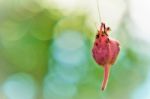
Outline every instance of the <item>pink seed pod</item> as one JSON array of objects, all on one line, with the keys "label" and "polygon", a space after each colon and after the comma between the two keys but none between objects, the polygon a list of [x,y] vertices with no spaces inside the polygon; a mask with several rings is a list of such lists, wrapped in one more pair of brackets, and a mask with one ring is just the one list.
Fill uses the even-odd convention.
[{"label": "pink seed pod", "polygon": [[119,42],[110,38],[109,37],[108,33],[110,30],[110,28],[109,27],[105,27],[105,25],[106,24],[102,23],[101,24],[100,30],[99,30],[97,35],[96,36],[96,37],[92,51],[93,57],[95,59],[96,63],[103,67],[104,67],[104,78],[101,89],[102,91],[106,88],[109,77],[109,75],[111,64],[112,66],[115,62],[120,50],[119,43]]}]

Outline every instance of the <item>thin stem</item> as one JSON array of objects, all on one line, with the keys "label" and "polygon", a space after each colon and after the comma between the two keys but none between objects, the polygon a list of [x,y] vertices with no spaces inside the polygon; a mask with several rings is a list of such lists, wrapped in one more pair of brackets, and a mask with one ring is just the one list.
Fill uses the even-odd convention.
[{"label": "thin stem", "polygon": [[104,81],[103,79],[101,90],[104,91],[107,86],[108,81],[109,77],[110,69],[110,65],[108,64],[104,66]]},{"label": "thin stem", "polygon": [[100,12],[101,12],[100,9],[99,5],[100,6],[99,4],[99,0],[95,0],[97,1],[97,6],[99,18],[100,23],[102,20],[102,18]]}]

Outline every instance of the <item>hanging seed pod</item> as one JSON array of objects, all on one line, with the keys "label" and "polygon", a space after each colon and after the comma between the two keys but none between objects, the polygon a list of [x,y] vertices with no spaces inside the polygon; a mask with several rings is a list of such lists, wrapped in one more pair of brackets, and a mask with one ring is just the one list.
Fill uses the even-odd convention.
[{"label": "hanging seed pod", "polygon": [[119,43],[115,40],[109,38],[109,34],[107,33],[111,30],[110,29],[109,27],[105,27],[105,25],[106,24],[102,23],[101,24],[100,30],[99,30],[97,35],[96,36],[96,37],[92,51],[93,57],[97,63],[98,64],[103,67],[104,67],[104,79],[102,85],[101,90],[104,90],[106,88],[109,76],[110,69],[111,65],[113,65],[117,57],[120,50],[119,45]]}]

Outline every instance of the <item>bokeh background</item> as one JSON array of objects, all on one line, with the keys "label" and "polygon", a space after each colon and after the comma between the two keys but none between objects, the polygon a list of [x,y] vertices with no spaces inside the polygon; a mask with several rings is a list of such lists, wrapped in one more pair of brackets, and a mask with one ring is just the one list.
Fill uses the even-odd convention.
[{"label": "bokeh background", "polygon": [[[150,0],[99,0],[99,3],[95,0],[0,0],[0,99],[150,99],[150,58],[150,34],[149,29],[150,15],[149,8]],[[102,68],[96,64],[91,55],[91,51],[97,30],[100,24],[101,20],[111,27],[111,37],[115,38],[120,41],[121,50],[116,63],[112,66],[109,81],[107,88],[103,93],[100,89],[100,84],[102,83],[103,75],[103,68]],[[100,9],[99,13],[98,10],[97,3],[98,3]],[[100,11],[102,19],[98,16]]]}]

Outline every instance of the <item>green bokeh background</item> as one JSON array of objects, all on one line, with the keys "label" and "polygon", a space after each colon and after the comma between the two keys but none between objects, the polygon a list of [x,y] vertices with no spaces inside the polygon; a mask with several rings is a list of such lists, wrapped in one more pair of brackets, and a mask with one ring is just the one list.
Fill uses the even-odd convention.
[{"label": "green bokeh background", "polygon": [[132,95],[138,88],[141,85],[145,82],[148,72],[149,56],[143,49],[146,47],[148,47],[146,43],[139,40],[133,36],[129,28],[129,24],[133,24],[127,12],[124,17],[123,17],[118,28],[113,36],[120,41],[121,49],[120,53],[116,62],[112,67],[109,81],[107,89],[104,92],[100,91],[100,85],[102,81],[103,77],[103,68],[102,68],[96,64],[91,55],[91,50],[92,46],[95,36],[96,29],[92,27],[88,23],[89,17],[87,13],[78,9],[73,11],[68,14],[63,13],[63,11],[57,8],[57,6],[52,4],[47,8],[41,1],[29,0],[1,0],[0,3],[0,99],[133,99]]}]

